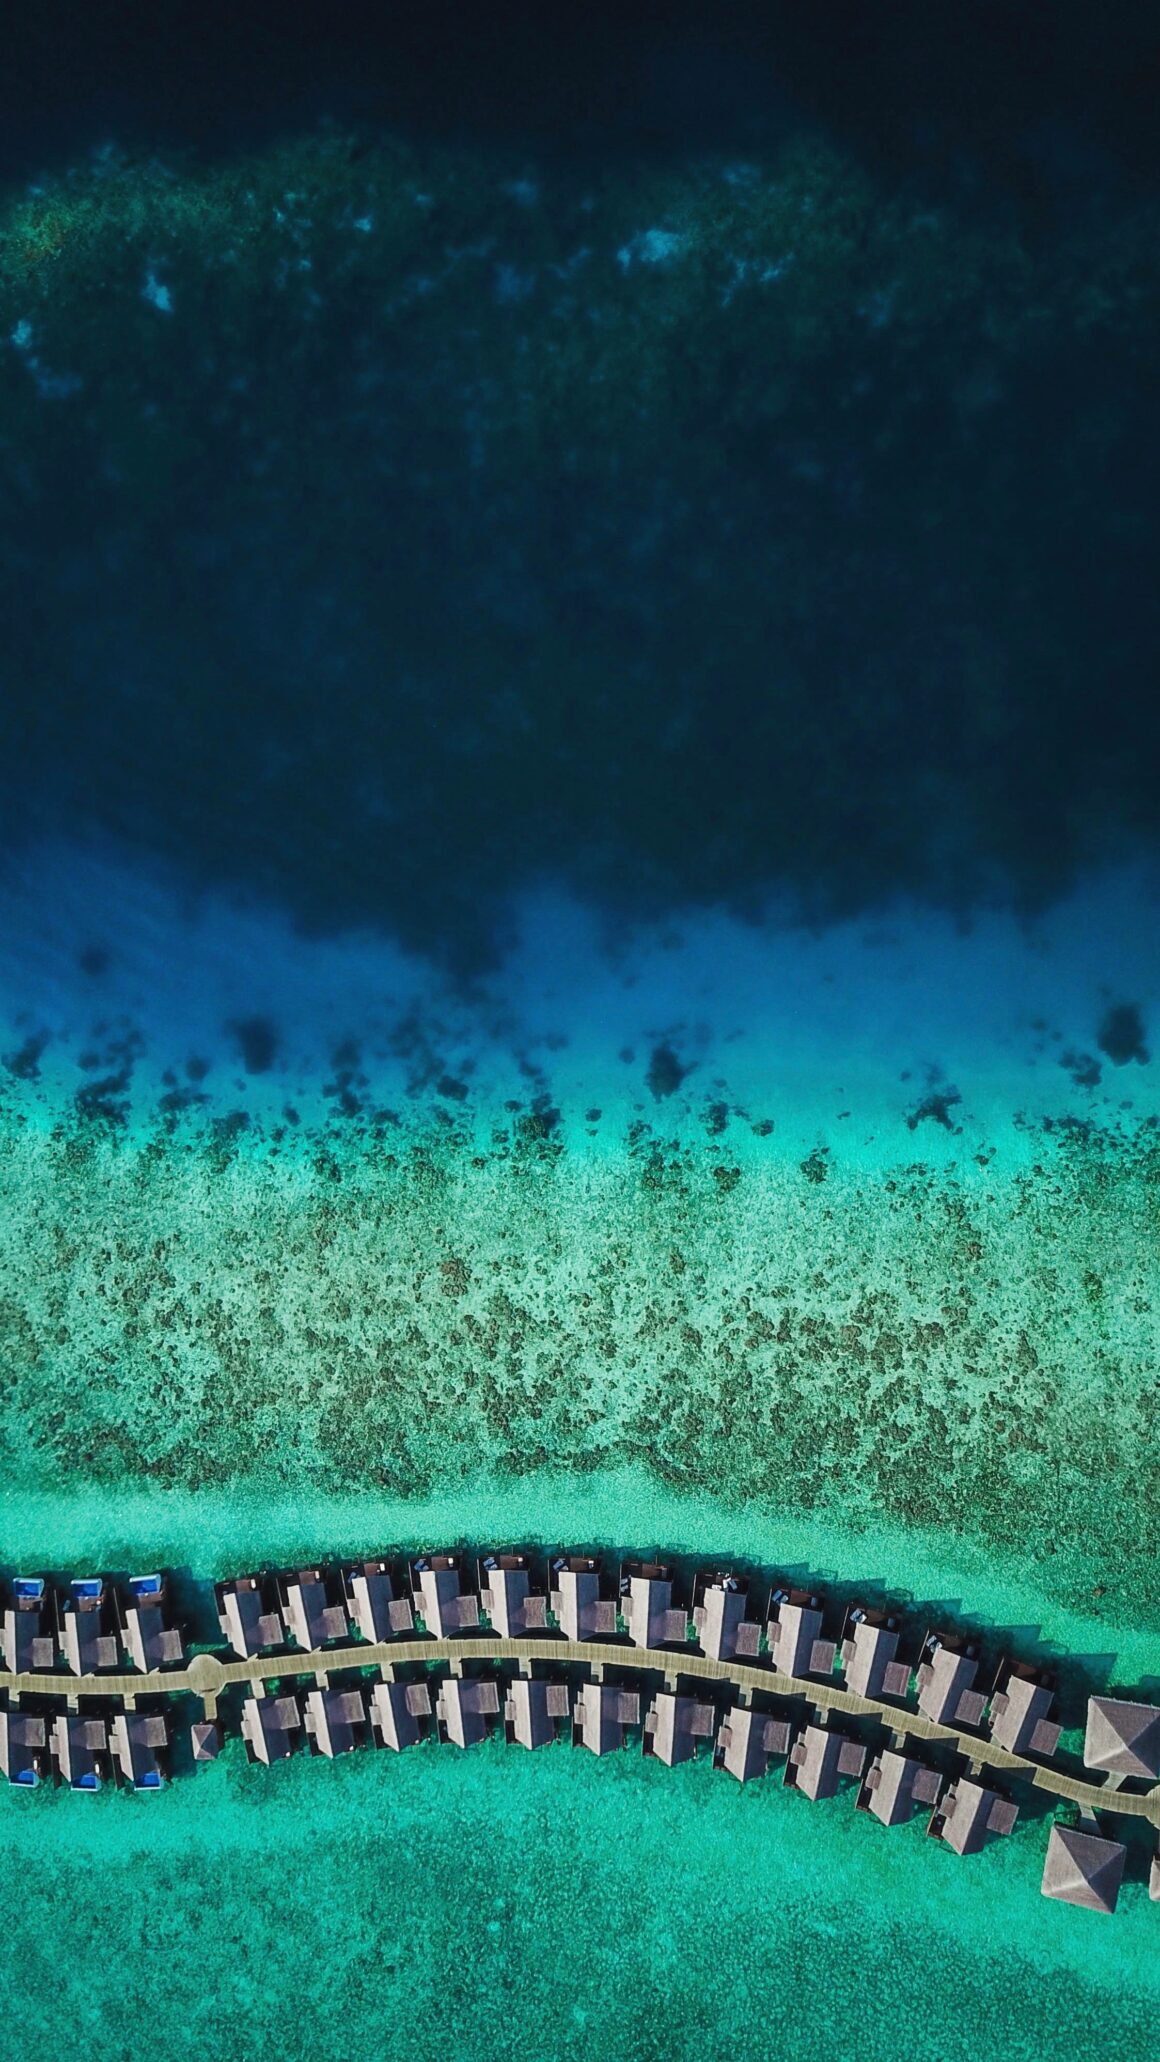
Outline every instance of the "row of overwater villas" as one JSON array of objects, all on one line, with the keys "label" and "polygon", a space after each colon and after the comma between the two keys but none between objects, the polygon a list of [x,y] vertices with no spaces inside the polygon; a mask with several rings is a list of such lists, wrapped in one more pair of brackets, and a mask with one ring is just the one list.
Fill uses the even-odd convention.
[{"label": "row of overwater villas", "polygon": [[[749,1616],[750,1586],[732,1572],[703,1571],[685,1593],[670,1567],[629,1561],[616,1573],[595,1556],[562,1554],[549,1561],[544,1585],[531,1555],[490,1553],[472,1565],[464,1556],[432,1554],[406,1564],[379,1558],[339,1568],[244,1576],[219,1585],[215,1594],[222,1636],[239,1658],[286,1655],[286,1675],[293,1675],[295,1655],[359,1641],[380,1645],[413,1632],[468,1643],[475,1632],[542,1641],[547,1664],[554,1639],[611,1644],[663,1653],[666,1671],[678,1676],[681,1651],[763,1666],[800,1683],[839,1686],[887,1709],[914,1701],[925,1717],[968,1733],[983,1731],[1012,1754],[1049,1759],[1059,1740],[1049,1673],[1003,1661],[988,1692],[977,1687],[979,1650],[956,1634],[928,1631],[913,1662],[899,1657],[904,1634],[895,1615],[855,1604],[847,1608],[839,1642],[827,1637],[821,1597],[774,1582],[761,1616]],[[646,1752],[675,1765],[712,1740],[715,1762],[743,1781],[762,1775],[775,1757],[785,1757],[785,1781],[815,1800],[834,1795],[845,1779],[858,1781],[857,1804],[888,1825],[930,1808],[930,1831],[964,1854],[1015,1824],[1017,1805],[972,1777],[950,1782],[912,1755],[886,1748],[868,1763],[863,1744],[823,1721],[801,1727],[743,1702],[728,1710],[666,1688],[643,1709],[640,1689],[589,1682],[578,1688],[526,1674],[509,1682],[454,1676],[440,1684],[433,1706],[427,1681],[317,1688],[307,1695],[250,1695],[242,1710],[242,1730],[251,1758],[267,1763],[286,1757],[304,1735],[315,1752],[331,1756],[370,1741],[400,1750],[434,1727],[440,1738],[467,1748],[503,1720],[507,1738],[530,1749],[549,1743],[569,1721],[573,1741],[603,1755],[639,1734]],[[132,1577],[122,1589],[90,1577],[57,1590],[40,1578],[16,1578],[2,1621],[3,1667],[26,1676],[60,1665],[81,1677],[124,1666],[150,1674],[185,1661],[185,1638],[172,1620],[164,1576]],[[137,1789],[160,1787],[170,1732],[164,1713],[133,1709],[110,1718],[0,1709],[0,1768],[13,1783],[35,1784],[48,1756],[63,1779],[80,1790],[97,1788],[110,1765]],[[1089,1701],[1083,1763],[1118,1786],[1160,1778],[1160,1707],[1094,1696]],[[1092,1831],[1054,1827],[1043,1886],[1049,1895],[1113,1910],[1126,1850]],[[194,1759],[212,1759],[222,1738],[215,1719],[193,1727]],[[1160,1899],[1160,1864],[1152,1865],[1151,1892]]]}]

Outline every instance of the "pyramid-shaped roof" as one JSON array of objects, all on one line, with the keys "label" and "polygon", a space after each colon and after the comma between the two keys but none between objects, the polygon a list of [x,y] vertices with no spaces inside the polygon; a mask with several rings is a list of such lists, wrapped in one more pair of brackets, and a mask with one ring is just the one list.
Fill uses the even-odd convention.
[{"label": "pyramid-shaped roof", "polygon": [[1055,1824],[1051,1832],[1041,1887],[1043,1895],[1109,1914],[1114,1912],[1124,1868],[1126,1849],[1121,1843]]},{"label": "pyramid-shaped roof", "polygon": [[1093,1697],[1089,1699],[1084,1761],[1087,1767],[1125,1776],[1160,1777],[1160,1707],[1134,1702]]}]

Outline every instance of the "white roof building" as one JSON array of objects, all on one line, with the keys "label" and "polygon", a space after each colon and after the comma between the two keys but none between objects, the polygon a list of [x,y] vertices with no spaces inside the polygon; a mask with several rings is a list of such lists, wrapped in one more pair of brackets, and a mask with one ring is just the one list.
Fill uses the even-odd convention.
[{"label": "white roof building", "polygon": [[376,1645],[412,1629],[413,1622],[412,1608],[408,1600],[395,1597],[389,1564],[383,1559],[365,1561],[346,1571],[344,1579],[348,1614],[364,1640]]},{"label": "white roof building", "polygon": [[263,1582],[255,1576],[248,1575],[234,1579],[219,1586],[217,1592],[219,1622],[224,1636],[235,1654],[244,1659],[286,1643],[286,1632],[279,1612],[269,1603]]},{"label": "white roof building", "polygon": [[531,1591],[528,1566],[523,1556],[501,1555],[487,1557],[481,1564],[481,1583],[480,1602],[500,1638],[520,1638],[547,1630],[548,1599]]},{"label": "white roof building", "polygon": [[657,1692],[644,1718],[643,1733],[643,1748],[670,1767],[694,1757],[699,1740],[712,1739],[716,1729],[716,1713],[712,1704],[669,1691]]},{"label": "white roof building", "polygon": [[124,1710],[113,1717],[110,1728],[110,1743],[113,1755],[125,1782],[140,1790],[155,1790],[163,1787],[164,1777],[161,1761],[169,1743],[169,1729],[165,1716],[159,1713],[152,1714]]},{"label": "white roof building", "polygon": [[496,1683],[489,1680],[448,1677],[440,1685],[435,1704],[436,1718],[444,1729],[448,1743],[464,1749],[483,1742],[500,1710],[499,1692]]},{"label": "white roof building", "polygon": [[602,1683],[585,1683],[578,1694],[573,1711],[573,1743],[599,1756],[620,1750],[625,1746],[625,1729],[640,1725],[640,1693]]},{"label": "white roof building", "polygon": [[510,1739],[529,1750],[550,1744],[556,1739],[561,1721],[570,1716],[570,1697],[567,1685],[518,1676],[510,1685],[504,1705],[504,1716]]},{"label": "white roof building", "polygon": [[309,1691],[306,1698],[304,1721],[306,1734],[319,1754],[331,1758],[354,1749],[363,1743],[366,1736],[367,1712],[361,1689],[319,1688]]},{"label": "white roof building", "polygon": [[420,1736],[420,1722],[431,1717],[430,1693],[426,1683],[408,1683],[389,1681],[375,1684],[371,1690],[370,1711],[372,1726],[383,1747],[399,1751],[416,1744]]},{"label": "white roof building", "polygon": [[785,1772],[785,1781],[816,1802],[836,1795],[841,1777],[860,1777],[865,1763],[866,1751],[864,1746],[837,1731],[811,1723],[803,1731],[791,1749]]},{"label": "white roof building", "polygon": [[672,1643],[683,1643],[687,1640],[688,1612],[672,1606],[672,1582],[666,1570],[646,1566],[623,1577],[620,1609],[631,1643],[638,1647],[656,1648]]},{"label": "white roof building", "polygon": [[311,1651],[329,1643],[349,1638],[349,1624],[344,1606],[330,1601],[325,1577],[319,1568],[299,1570],[283,1582],[282,1608],[288,1637],[304,1651]]},{"label": "white roof building", "polygon": [[415,1591],[418,1611],[429,1634],[436,1639],[444,1639],[463,1632],[478,1629],[479,1603],[477,1596],[461,1593],[459,1564],[452,1556],[431,1556],[416,1562],[414,1570]]},{"label": "white roof building", "polygon": [[294,1736],[301,1728],[302,1720],[297,1698],[291,1695],[274,1696],[250,1696],[242,1705],[241,1730],[253,1759],[267,1765],[291,1756],[296,1744]]},{"label": "white roof building", "polygon": [[717,1760],[719,1765],[741,1782],[758,1778],[766,1774],[771,1757],[788,1753],[791,1732],[790,1721],[771,1717],[745,1706],[735,1706],[727,1714],[717,1733]]},{"label": "white roof building", "polygon": [[550,1607],[566,1638],[573,1642],[615,1635],[617,1628],[617,1602],[601,1596],[601,1574],[598,1562],[587,1557],[571,1557],[554,1563],[552,1572],[553,1586],[549,1596]]}]

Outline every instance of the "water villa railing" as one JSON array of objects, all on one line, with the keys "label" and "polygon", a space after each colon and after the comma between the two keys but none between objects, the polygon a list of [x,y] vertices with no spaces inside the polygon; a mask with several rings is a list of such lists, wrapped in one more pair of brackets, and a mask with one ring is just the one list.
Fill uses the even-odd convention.
[{"label": "water villa railing", "polygon": [[[685,1587],[664,1563],[625,1563],[615,1575],[599,1557],[561,1554],[538,1587],[534,1556],[486,1555],[473,1573],[465,1557],[441,1555],[242,1577],[217,1587],[219,1650],[187,1653],[163,1576],[134,1577],[121,1587],[93,1577],[56,1587],[38,1577],[15,1578],[0,1624],[0,1771],[17,1787],[33,1788],[46,1774],[88,1791],[114,1775],[140,1790],[158,1788],[179,1765],[214,1759],[228,1725],[242,1731],[251,1759],[272,1764],[305,1740],[328,1757],[368,1743],[401,1750],[426,1733],[467,1748],[502,1723],[508,1740],[532,1749],[564,1736],[600,1755],[633,1740],[670,1765],[707,1748],[716,1764],[744,1782],[782,1762],[784,1782],[819,1800],[852,1783],[856,1805],[890,1826],[929,1809],[929,1831],[963,1854],[1012,1829],[1019,1811],[1010,1789],[1028,1787],[1074,1808],[1051,1828],[1043,1892],[1100,1911],[1113,1911],[1128,1850],[1101,1827],[1104,1814],[1160,1824],[1160,1707],[1104,1695],[1088,1699],[1082,1775],[1059,1765],[1051,1676],[1005,1659],[988,1694],[978,1690],[979,1650],[955,1633],[927,1632],[912,1660],[899,1657],[906,1635],[896,1616],[854,1604],[845,1611],[840,1644],[825,1637],[821,1598],[776,1582],[756,1617],[753,1586],[730,1573],[704,1571]],[[174,1727],[175,1701],[193,1699],[201,1714]],[[1160,1859],[1152,1862],[1149,1893],[1160,1900]]]}]

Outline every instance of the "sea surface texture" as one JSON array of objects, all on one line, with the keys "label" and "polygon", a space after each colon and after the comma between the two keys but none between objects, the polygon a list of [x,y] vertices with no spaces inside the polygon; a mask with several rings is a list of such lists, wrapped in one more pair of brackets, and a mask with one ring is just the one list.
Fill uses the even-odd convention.
[{"label": "sea surface texture", "polygon": [[[742,8],[717,25],[688,5],[569,24],[517,7],[489,25],[460,9],[198,10],[198,33],[136,9],[116,51],[107,25],[50,5],[16,8],[0,129],[0,1573],[176,1568],[183,1582],[376,1550],[562,1542],[778,1569],[1057,1666],[1070,1745],[1092,1688],[1160,1699],[1160,768],[1157,547],[1160,159],[1151,112],[1160,34],[1129,6],[1004,23],[997,11]],[[93,2061],[302,2058],[891,2058],[1154,2057],[1160,1928],[1137,1838],[1114,1919],[1039,1897],[1050,1799],[977,1857],[782,1788],[636,1757],[443,1747],[251,1768],[240,1744],[158,1796],[0,1791],[3,2024],[12,2062],[70,2043]]]}]

